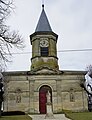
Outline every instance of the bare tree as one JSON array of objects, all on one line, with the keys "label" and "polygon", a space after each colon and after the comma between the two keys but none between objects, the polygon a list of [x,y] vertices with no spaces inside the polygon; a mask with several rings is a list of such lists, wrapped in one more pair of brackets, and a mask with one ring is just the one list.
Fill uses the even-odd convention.
[{"label": "bare tree", "polygon": [[92,65],[88,65],[90,66],[87,66],[86,70],[87,68],[87,74],[85,75],[85,79],[83,87],[84,87],[84,91],[85,89],[87,93],[88,107],[88,109],[91,113],[92,109]]},{"label": "bare tree", "polygon": [[92,79],[92,65],[91,64],[86,67],[87,72]]},{"label": "bare tree", "polygon": [[5,22],[7,18],[10,14],[13,8],[13,1],[11,0],[0,0],[0,66],[2,66],[2,62],[6,63],[6,62],[10,61],[9,60],[7,56],[8,55],[6,54],[11,55],[11,51],[10,50],[13,46],[19,48],[23,47],[21,48],[23,48],[24,44],[23,46],[23,40],[22,38],[17,31],[12,31],[11,33],[9,26],[6,25]]}]

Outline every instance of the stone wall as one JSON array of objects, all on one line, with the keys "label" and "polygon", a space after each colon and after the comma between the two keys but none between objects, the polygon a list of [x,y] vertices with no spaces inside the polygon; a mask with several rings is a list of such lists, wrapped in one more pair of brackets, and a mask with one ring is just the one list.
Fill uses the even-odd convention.
[{"label": "stone wall", "polygon": [[52,75],[46,74],[47,75],[41,74],[27,74],[27,72],[23,72],[17,73],[19,72],[11,73],[5,73],[5,93],[4,110],[7,111],[22,111],[34,113],[39,113],[39,89],[44,85],[45,85],[49,86],[52,90],[52,100],[53,110],[55,113],[60,112],[63,110],[70,110],[77,111],[86,110],[87,108],[87,100],[86,93],[83,88],[80,87],[80,83],[84,80],[84,73],[82,72],[68,72],[66,71],[61,74],[50,74]]}]

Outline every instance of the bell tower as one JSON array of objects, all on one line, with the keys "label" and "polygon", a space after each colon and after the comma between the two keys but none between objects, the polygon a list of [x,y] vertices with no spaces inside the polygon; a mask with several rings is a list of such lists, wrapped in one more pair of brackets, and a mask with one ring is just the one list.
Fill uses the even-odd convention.
[{"label": "bell tower", "polygon": [[53,32],[50,25],[44,9],[44,5],[42,5],[42,10],[37,26],[34,33],[30,35],[30,39],[32,47],[32,51],[31,66],[31,71],[38,71],[44,69],[55,71],[58,71],[59,69],[58,63],[57,52],[57,45],[56,47],[57,43],[58,35]]}]

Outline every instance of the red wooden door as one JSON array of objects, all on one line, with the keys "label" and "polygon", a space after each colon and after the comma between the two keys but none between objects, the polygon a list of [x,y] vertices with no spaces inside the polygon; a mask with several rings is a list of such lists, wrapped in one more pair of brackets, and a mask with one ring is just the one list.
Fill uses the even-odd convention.
[{"label": "red wooden door", "polygon": [[41,87],[39,91],[39,110],[40,114],[46,114],[46,107],[47,99],[46,95],[48,91],[51,93],[51,103],[52,101],[52,91],[50,87],[46,85],[45,85]]},{"label": "red wooden door", "polygon": [[46,101],[47,103],[46,95],[46,91],[40,91],[39,96],[39,108],[40,114],[46,114]]}]

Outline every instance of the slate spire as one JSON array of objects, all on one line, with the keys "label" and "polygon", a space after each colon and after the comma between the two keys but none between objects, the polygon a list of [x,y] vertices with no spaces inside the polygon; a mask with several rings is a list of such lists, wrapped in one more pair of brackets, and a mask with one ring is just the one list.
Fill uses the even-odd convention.
[{"label": "slate spire", "polygon": [[42,11],[38,22],[37,26],[35,30],[35,32],[52,32],[52,30],[47,17],[44,9],[44,4],[42,4]]}]

